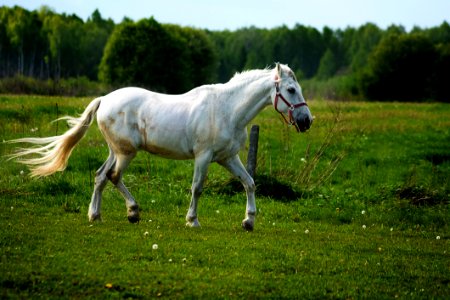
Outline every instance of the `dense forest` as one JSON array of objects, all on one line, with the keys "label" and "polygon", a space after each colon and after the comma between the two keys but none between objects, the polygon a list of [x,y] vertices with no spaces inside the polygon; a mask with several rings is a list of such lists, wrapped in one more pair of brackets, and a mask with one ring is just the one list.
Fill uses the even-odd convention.
[{"label": "dense forest", "polygon": [[138,21],[125,18],[117,25],[110,19],[103,19],[98,9],[85,21],[75,15],[59,14],[44,6],[33,12],[17,6],[12,8],[3,6],[0,10],[0,93],[26,92],[46,94],[71,93],[102,93],[121,86],[136,85],[167,93],[181,93],[201,84],[227,81],[235,72],[250,69],[267,67],[278,61],[289,65],[296,73],[307,95],[335,99],[364,99],[384,101],[437,101],[450,102],[450,26],[446,21],[437,27],[424,29],[414,28],[408,32],[401,26],[393,25],[383,30],[371,22],[357,28],[333,29],[326,27],[320,30],[298,24],[291,28],[285,26],[269,29],[250,27],[232,31],[212,31],[160,23],[152,17]]}]

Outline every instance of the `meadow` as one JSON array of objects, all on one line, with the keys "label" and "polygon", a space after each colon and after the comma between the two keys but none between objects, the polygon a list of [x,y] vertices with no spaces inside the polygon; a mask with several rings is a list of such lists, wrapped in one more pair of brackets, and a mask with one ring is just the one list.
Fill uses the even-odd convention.
[{"label": "meadow", "polygon": [[[217,299],[225,298],[326,299],[442,299],[450,297],[450,105],[437,103],[330,102],[323,100],[313,100],[308,104],[316,118],[308,133],[300,134],[283,124],[273,108],[267,108],[251,123],[260,125],[258,161],[256,174],[258,212],[254,232],[245,232],[240,225],[245,213],[245,192],[220,166],[211,165],[205,189],[199,204],[199,220],[203,227],[196,229],[185,227],[193,167],[192,161],[170,161],[141,152],[124,175],[124,182],[141,206],[141,221],[135,225],[128,223],[124,201],[110,183],[104,193],[101,222],[89,223],[87,214],[95,173],[108,155],[107,147],[95,124],[74,151],[65,172],[45,178],[30,178],[24,166],[4,158],[18,146],[0,142],[1,167],[0,175],[0,292],[3,299],[120,298],[194,298]],[[23,137],[61,134],[68,128],[63,121],[50,122],[62,116],[80,114],[92,98],[0,95],[0,141]],[[240,154],[246,160],[246,148]]]}]

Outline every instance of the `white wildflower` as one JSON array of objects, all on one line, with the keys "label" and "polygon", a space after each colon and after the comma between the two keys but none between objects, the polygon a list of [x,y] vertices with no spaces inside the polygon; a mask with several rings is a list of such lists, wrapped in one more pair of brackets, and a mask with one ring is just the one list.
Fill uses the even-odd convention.
[{"label": "white wildflower", "polygon": [[439,239],[442,237],[438,236],[436,238],[437,240],[441,240]]},{"label": "white wildflower", "polygon": [[152,247],[153,250],[157,250],[158,249],[158,245],[157,244],[153,244]]},{"label": "white wildflower", "polygon": [[362,228],[365,229],[366,229],[366,225],[362,225]]},{"label": "white wildflower", "polygon": [[363,215],[367,212],[364,210],[362,210],[361,213]]},{"label": "white wildflower", "polygon": [[307,228],[305,231],[305,234],[308,234],[309,232],[309,230]]},{"label": "white wildflower", "polygon": [[149,232],[147,230],[145,233],[144,231],[144,236],[148,236],[149,234]]}]

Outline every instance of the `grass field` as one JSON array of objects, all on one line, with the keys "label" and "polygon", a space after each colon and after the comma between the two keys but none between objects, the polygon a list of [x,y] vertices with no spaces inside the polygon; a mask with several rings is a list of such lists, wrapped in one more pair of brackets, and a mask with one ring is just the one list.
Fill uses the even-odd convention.
[{"label": "grass field", "polygon": [[[245,212],[245,193],[218,165],[212,165],[199,208],[200,229],[186,228],[184,219],[188,206],[193,162],[164,160],[143,153],[139,154],[125,174],[124,181],[141,206],[141,223],[128,224],[124,201],[110,183],[105,190],[102,210],[103,222],[88,223],[87,214],[95,171],[107,157],[107,148],[95,124],[74,151],[66,171],[47,178],[31,179],[23,165],[7,160],[2,156],[12,153],[14,145],[1,143],[0,200],[0,292],[2,298],[200,298],[239,298],[356,299],[365,298],[442,299],[450,297],[450,147],[450,104],[351,103],[330,103],[318,100],[309,102],[316,119],[310,131],[300,135],[284,126],[272,108],[268,108],[252,122],[261,126],[256,180],[258,213],[254,232],[246,232],[239,227]],[[0,95],[0,141],[29,136],[46,136],[60,134],[68,128],[64,123],[51,121],[66,114],[75,115],[82,112],[91,99]]]}]

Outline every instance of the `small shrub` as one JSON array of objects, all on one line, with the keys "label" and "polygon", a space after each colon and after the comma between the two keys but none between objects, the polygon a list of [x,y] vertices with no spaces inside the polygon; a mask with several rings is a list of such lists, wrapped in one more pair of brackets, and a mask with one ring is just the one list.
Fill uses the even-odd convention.
[{"label": "small shrub", "polygon": [[104,94],[112,88],[96,82],[92,81],[85,77],[72,78],[56,80],[49,79],[45,80],[22,76],[14,76],[16,77],[3,78],[0,81],[0,93],[9,94],[22,94],[45,95],[83,96]]},{"label": "small shrub", "polygon": [[[338,105],[334,107],[331,107],[333,114],[330,127],[318,148],[314,151],[311,150],[310,143],[307,148],[304,159],[304,166],[295,180],[295,184],[303,187],[304,190],[311,191],[317,187],[324,184],[329,179],[336,169],[341,160],[344,158],[346,150],[342,150],[330,156],[328,152],[332,149],[332,147],[338,140],[342,139],[343,129],[342,122],[342,112]],[[320,164],[322,168],[318,168]]]}]

